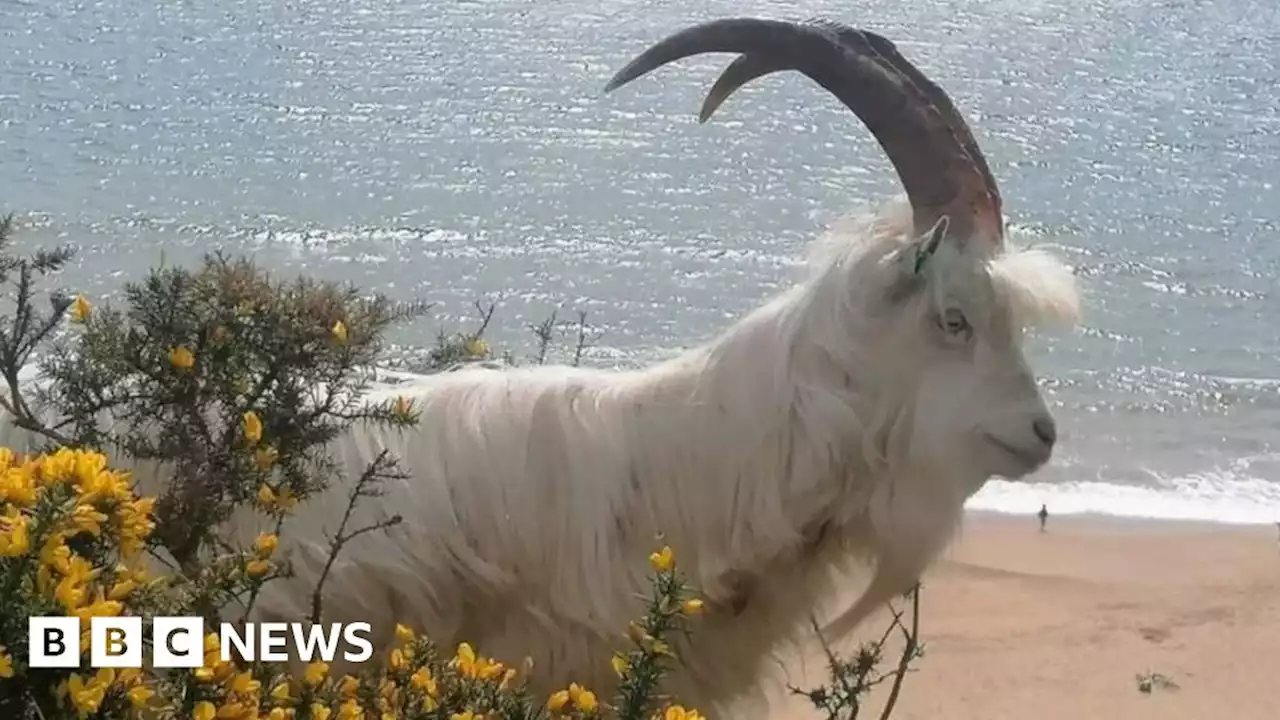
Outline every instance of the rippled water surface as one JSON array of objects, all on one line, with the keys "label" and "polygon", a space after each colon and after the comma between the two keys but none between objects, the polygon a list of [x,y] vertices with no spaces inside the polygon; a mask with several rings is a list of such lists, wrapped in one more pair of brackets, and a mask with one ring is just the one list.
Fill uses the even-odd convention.
[{"label": "rippled water surface", "polygon": [[792,2],[514,0],[98,2],[0,0],[0,204],[23,213],[26,245],[69,239],[83,249],[67,283],[108,294],[161,257],[189,263],[213,248],[252,252],[272,267],[354,280],[399,297],[440,301],[448,323],[463,323],[474,299],[502,299],[501,340],[527,344],[527,327],[556,309],[587,310],[600,338],[590,362],[630,365],[706,338],[792,280],[804,246],[834,216],[898,190],[893,173],[866,131],[834,100],[798,76],[774,75],[741,91],[704,127],[696,123],[696,107],[726,57],[691,58],[605,97],[608,76],[648,43],[692,21],[730,15],[824,16],[877,30],[950,91],[975,128],[1003,189],[1011,222],[1036,241],[1050,243],[1078,269],[1087,296],[1086,326],[1077,334],[1040,340],[1033,350],[1061,418],[1064,449],[1034,485],[992,484],[974,505],[1025,512],[1047,499],[1052,508],[1251,521],[1280,520],[1280,302],[1280,6],[1268,0],[1092,0]]}]

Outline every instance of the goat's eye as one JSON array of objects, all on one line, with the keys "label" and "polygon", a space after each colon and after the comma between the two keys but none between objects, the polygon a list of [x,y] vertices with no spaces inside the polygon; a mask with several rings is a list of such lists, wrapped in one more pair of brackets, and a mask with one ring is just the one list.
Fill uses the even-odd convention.
[{"label": "goat's eye", "polygon": [[940,326],[948,335],[958,338],[967,338],[972,329],[969,323],[962,312],[956,308],[947,308],[940,317]]}]

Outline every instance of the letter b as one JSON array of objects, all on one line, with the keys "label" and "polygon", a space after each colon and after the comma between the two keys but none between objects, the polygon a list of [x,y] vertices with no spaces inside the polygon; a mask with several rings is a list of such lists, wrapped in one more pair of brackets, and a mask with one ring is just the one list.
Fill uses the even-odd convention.
[{"label": "letter b", "polygon": [[142,667],[142,652],[143,630],[141,617],[107,617],[93,616],[91,620],[90,642],[91,648],[91,666],[101,668],[105,667],[116,668],[128,667],[137,668]]},{"label": "letter b", "polygon": [[30,666],[34,668],[76,668],[80,666],[81,657],[80,648],[80,621],[78,617],[55,616],[31,616],[28,620],[28,653]]}]

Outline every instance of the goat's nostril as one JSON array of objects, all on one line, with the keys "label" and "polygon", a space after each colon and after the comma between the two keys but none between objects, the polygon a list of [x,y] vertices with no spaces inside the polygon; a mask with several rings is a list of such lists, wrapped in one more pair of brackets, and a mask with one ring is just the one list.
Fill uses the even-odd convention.
[{"label": "goat's nostril", "polygon": [[1053,419],[1049,418],[1039,418],[1033,422],[1033,430],[1037,437],[1047,445],[1053,445],[1056,440],[1056,425]]}]

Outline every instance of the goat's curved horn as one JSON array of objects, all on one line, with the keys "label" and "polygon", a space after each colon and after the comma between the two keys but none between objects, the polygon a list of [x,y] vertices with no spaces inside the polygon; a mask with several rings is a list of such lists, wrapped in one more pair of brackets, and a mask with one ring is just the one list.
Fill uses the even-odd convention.
[{"label": "goat's curved horn", "polygon": [[712,52],[731,52],[743,55],[727,68],[703,103],[702,120],[707,119],[732,92],[753,79],[781,70],[798,70],[835,96],[868,127],[893,163],[913,207],[916,231],[923,234],[943,216],[950,217],[953,236],[961,240],[979,234],[998,244],[1003,240],[1003,226],[998,188],[968,127],[945,92],[904,59],[886,38],[833,22],[815,21],[800,23],[749,18],[735,18],[709,22],[682,30],[651,46],[620,70],[606,86],[606,93],[676,59]]},{"label": "goat's curved horn", "polygon": [[[886,38],[870,31],[858,31],[847,27],[826,23],[827,28],[835,34],[836,38],[856,52],[858,45],[864,42],[874,50],[881,60],[887,63],[909,80],[935,107],[944,117],[949,127],[972,159],[982,176],[998,217],[1002,211],[1002,203],[997,184],[990,171],[988,164],[969,127],[947,94],[900,54],[894,44]],[[758,55],[741,55],[726,68],[708,93],[700,110],[699,121],[705,123],[732,93],[753,80],[778,71],[795,69],[775,58],[768,58]]]},{"label": "goat's curved horn", "polygon": [[706,96],[699,115],[699,123],[705,123],[732,93],[749,82],[769,74],[791,68],[785,65],[780,65],[777,61],[757,55],[746,55],[740,56],[726,68]]}]

